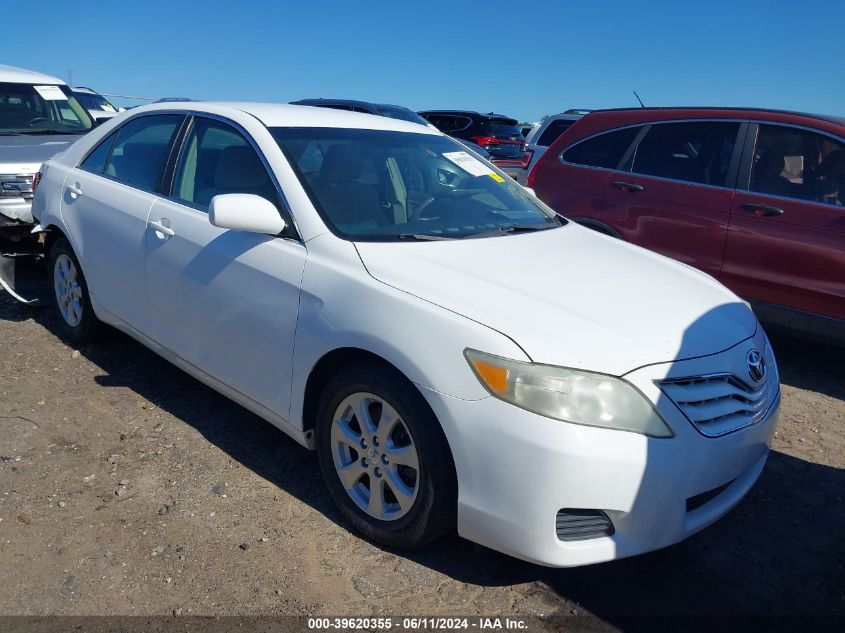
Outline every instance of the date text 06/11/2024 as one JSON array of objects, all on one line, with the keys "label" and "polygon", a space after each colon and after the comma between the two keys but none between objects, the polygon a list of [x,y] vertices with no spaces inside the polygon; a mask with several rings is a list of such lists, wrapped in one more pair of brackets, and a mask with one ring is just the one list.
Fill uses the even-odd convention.
[{"label": "date text 06/11/2024", "polygon": [[529,627],[524,619],[505,617],[476,617],[472,618],[458,617],[409,617],[399,618],[337,617],[335,618],[307,618],[307,626],[308,630],[376,630],[389,631],[395,627],[400,627],[404,630],[454,630],[458,629],[497,630],[524,630]]}]

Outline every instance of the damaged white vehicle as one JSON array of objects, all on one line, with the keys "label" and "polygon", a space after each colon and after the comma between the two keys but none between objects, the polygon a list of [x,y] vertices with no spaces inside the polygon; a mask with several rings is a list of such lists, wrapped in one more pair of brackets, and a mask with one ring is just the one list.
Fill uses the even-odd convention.
[{"label": "damaged white vehicle", "polygon": [[192,375],[243,405],[318,453],[325,483],[345,518],[366,536],[389,546],[418,546],[455,527],[466,538],[521,558],[552,566],[582,565],[637,554],[672,544],[716,521],[743,498],[764,468],[780,402],[779,375],[769,342],[749,307],[715,280],[691,268],[562,219],[500,171],[435,129],[384,117],[301,106],[249,104],[171,103],[140,107],[110,120],[43,167],[32,212],[45,231],[50,285],[66,335],[82,340],[106,323],[121,329]]},{"label": "damaged white vehicle", "polygon": [[36,302],[42,294],[42,285],[38,283],[39,269],[32,266],[39,251],[39,235],[31,233],[35,226],[31,212],[33,180],[43,162],[63,151],[95,125],[92,119],[62,80],[27,70],[0,65],[0,285],[20,300],[30,303]]}]

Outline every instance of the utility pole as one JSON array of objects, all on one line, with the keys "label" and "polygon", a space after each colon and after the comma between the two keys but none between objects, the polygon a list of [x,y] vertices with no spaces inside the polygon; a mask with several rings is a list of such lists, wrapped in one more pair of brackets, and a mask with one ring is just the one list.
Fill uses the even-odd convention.
[{"label": "utility pole", "polygon": [[67,82],[69,86],[73,86],[73,70],[72,68],[68,68],[67,74],[68,80]]}]

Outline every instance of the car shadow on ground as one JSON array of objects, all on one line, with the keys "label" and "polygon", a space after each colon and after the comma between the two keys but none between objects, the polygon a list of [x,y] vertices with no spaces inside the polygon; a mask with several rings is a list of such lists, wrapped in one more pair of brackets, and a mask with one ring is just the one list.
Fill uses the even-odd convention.
[{"label": "car shadow on ground", "polygon": [[[845,470],[815,464],[774,451],[758,484],[734,511],[700,534],[668,549],[625,560],[575,569],[549,569],[519,561],[468,542],[453,534],[421,550],[392,552],[461,581],[482,586],[504,586],[531,581],[607,622],[623,624],[629,616],[779,614],[845,615],[845,539],[840,538],[845,519]],[[336,523],[344,525],[321,481],[316,458],[279,430],[211,390],[129,338],[117,333],[107,341],[83,347],[82,354],[102,369],[105,375],[94,378],[99,385],[128,387],[153,404],[197,429],[204,437],[246,467],[306,503]],[[841,371],[837,350],[814,343],[780,336],[773,341],[782,369],[782,382],[845,399],[836,377]],[[59,330],[50,311],[26,311],[53,334]],[[0,318],[16,320],[17,309],[2,309]]]},{"label": "car shadow on ground", "polygon": [[767,329],[778,363],[781,374],[781,382],[788,385],[817,392],[841,400],[845,401],[845,342],[838,344],[829,344],[796,336],[779,329]]}]

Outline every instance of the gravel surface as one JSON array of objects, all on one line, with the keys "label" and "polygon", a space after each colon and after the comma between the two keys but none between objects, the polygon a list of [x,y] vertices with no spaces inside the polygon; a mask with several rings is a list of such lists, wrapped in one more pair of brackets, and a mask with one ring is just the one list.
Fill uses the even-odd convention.
[{"label": "gravel surface", "polygon": [[315,456],[266,423],[191,378],[122,334],[77,350],[60,340],[51,310],[31,310],[0,295],[0,614],[242,614],[246,615],[309,614],[355,615],[381,614],[592,615],[613,627],[628,615],[752,614],[845,615],[845,350],[782,336],[773,337],[784,382],[781,421],[770,458],[761,480],[741,505],[714,526],[681,544],[656,553],[587,568],[551,570],[514,560],[451,535],[417,552],[388,551],[349,533],[322,485]]}]

